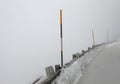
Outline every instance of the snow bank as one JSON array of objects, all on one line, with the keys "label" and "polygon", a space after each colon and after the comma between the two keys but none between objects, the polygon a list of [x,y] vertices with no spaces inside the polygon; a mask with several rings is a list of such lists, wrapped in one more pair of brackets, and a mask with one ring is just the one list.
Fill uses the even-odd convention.
[{"label": "snow bank", "polygon": [[61,71],[60,77],[59,75],[52,83],[53,84],[76,84],[76,83],[80,78],[82,75],[82,71],[85,69],[86,65],[90,63],[91,61],[92,60],[93,60],[96,55],[97,54],[103,50],[103,46],[98,46],[100,47],[97,47],[86,53],[85,55],[78,59],[68,67],[66,68],[62,68]]}]

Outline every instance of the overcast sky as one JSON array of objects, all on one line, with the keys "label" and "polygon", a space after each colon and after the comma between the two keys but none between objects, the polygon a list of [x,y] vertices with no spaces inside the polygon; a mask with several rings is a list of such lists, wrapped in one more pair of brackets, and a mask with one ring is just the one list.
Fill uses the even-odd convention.
[{"label": "overcast sky", "polygon": [[92,29],[94,30],[96,43],[101,43],[107,41],[107,31],[109,34],[109,38],[110,42],[112,40],[119,39],[120,33],[120,5],[119,7],[120,1],[118,0],[0,0],[0,84],[27,84],[31,82],[36,78],[43,74],[45,74],[44,69],[47,66],[51,65],[60,64],[60,33],[59,16],[59,11],[61,7],[63,11],[63,19],[64,53],[64,62],[68,61],[72,58],[72,54],[77,52],[81,52],[82,49],[86,49],[93,44],[92,41],[92,37],[91,33]]}]

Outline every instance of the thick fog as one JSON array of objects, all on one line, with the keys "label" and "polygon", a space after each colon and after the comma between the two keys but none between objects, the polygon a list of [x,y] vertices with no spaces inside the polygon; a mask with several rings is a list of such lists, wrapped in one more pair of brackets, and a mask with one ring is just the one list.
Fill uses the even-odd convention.
[{"label": "thick fog", "polygon": [[59,11],[62,7],[63,13],[63,31],[64,53],[64,62],[68,61],[72,58],[72,54],[77,52],[81,52],[82,49],[87,49],[87,47],[92,46],[93,42],[92,41],[92,29],[94,30],[95,36],[95,40],[96,44],[99,43],[106,42],[108,38],[109,41],[119,39],[120,35],[120,7],[119,5],[120,1],[118,0],[0,0],[0,84],[28,84],[38,77],[45,74],[44,68],[47,66],[51,65],[60,64],[60,30]]}]

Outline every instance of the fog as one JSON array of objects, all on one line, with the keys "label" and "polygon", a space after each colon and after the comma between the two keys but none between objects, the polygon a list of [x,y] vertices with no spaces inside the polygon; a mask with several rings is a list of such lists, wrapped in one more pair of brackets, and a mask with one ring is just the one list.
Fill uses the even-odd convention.
[{"label": "fog", "polygon": [[92,46],[93,42],[92,41],[92,29],[94,30],[95,36],[95,40],[96,44],[104,42],[106,42],[108,36],[109,41],[119,39],[120,35],[120,11],[119,13],[120,7],[119,5],[120,1],[118,0],[0,0],[0,84],[28,84],[38,77],[45,74],[44,68],[47,66],[51,65],[60,64],[60,30],[59,11],[61,7],[63,11],[63,31],[64,53],[64,63],[70,61],[68,60],[72,59],[72,54],[77,52],[81,52],[82,49],[87,49],[87,47]]}]

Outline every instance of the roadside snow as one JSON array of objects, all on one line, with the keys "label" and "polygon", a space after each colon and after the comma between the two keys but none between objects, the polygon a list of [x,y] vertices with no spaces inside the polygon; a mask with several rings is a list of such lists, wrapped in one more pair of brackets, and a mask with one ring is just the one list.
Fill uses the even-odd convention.
[{"label": "roadside snow", "polygon": [[50,84],[76,84],[81,77],[82,75],[83,70],[84,70],[87,65],[88,64],[92,61],[90,60],[93,60],[95,56],[103,50],[103,46],[98,46],[100,47],[97,47],[93,49],[80,58],[78,59],[72,64],[68,67],[66,68],[62,68],[60,76],[59,76]]}]

